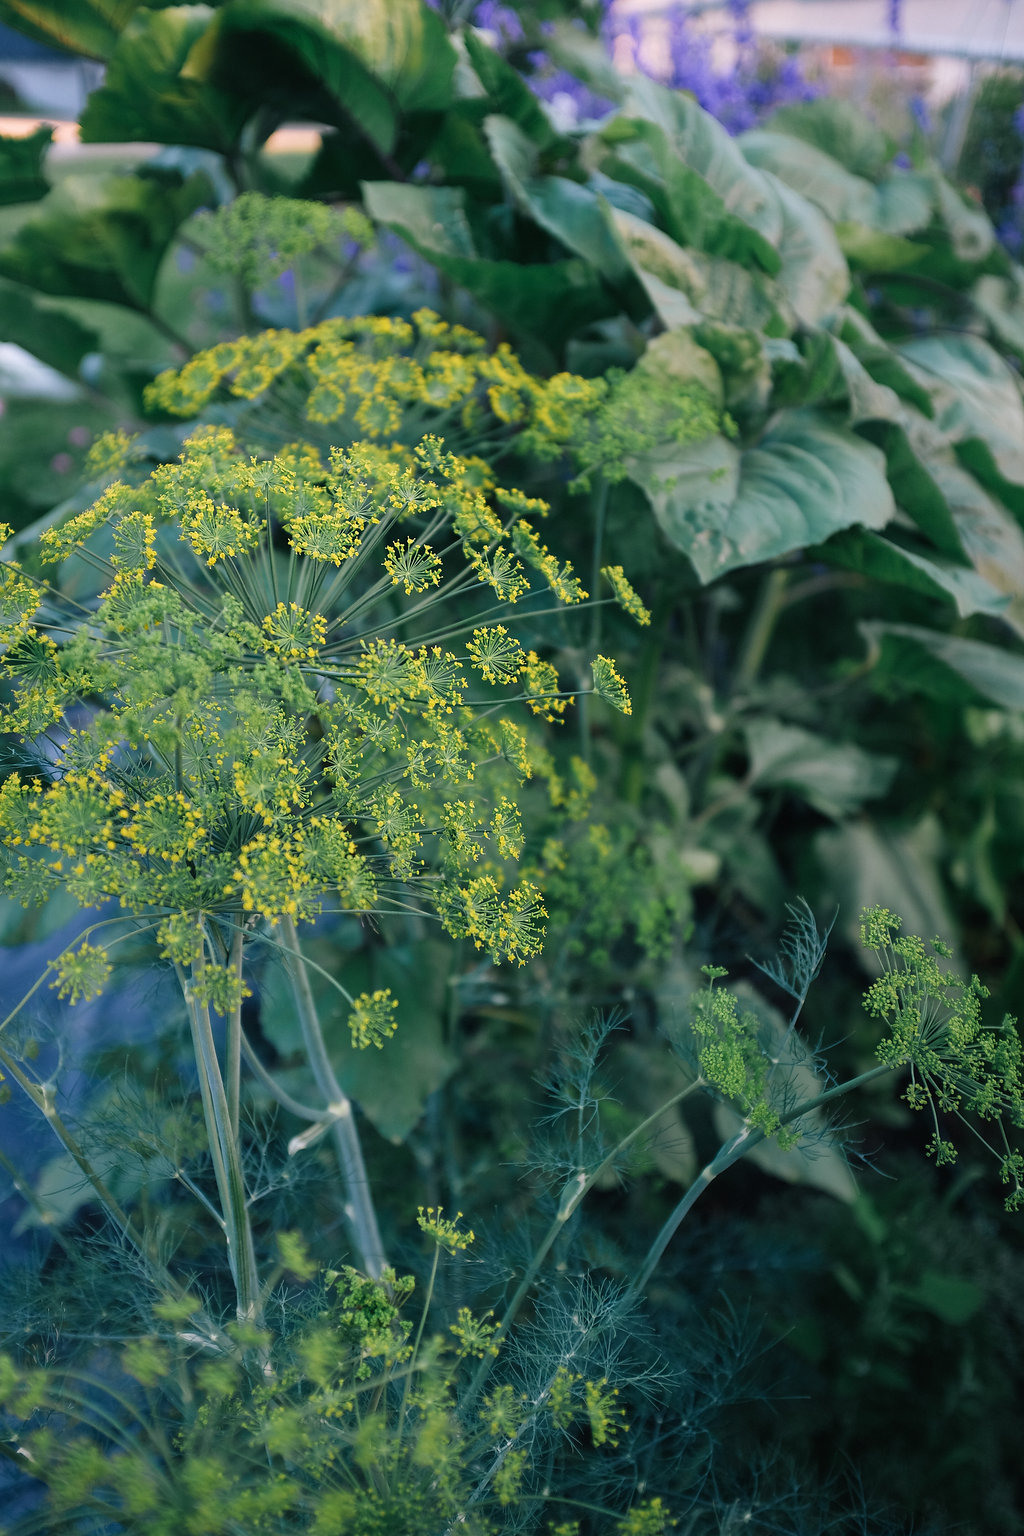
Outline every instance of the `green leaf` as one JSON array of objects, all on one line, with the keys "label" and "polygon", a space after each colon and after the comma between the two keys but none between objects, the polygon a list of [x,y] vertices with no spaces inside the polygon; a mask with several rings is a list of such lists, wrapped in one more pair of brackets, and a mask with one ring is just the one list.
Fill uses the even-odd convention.
[{"label": "green leaf", "polygon": [[969,1321],[982,1308],[986,1293],[973,1281],[930,1270],[924,1272],[916,1285],[900,1288],[907,1299],[932,1313],[948,1326],[960,1326]]},{"label": "green leaf", "polygon": [[1012,352],[1020,363],[1024,363],[1024,295],[1021,288],[1021,268],[1016,268],[1012,277],[987,274],[977,280],[970,293],[972,306],[987,322],[992,342],[1000,348]]},{"label": "green leaf", "polygon": [[936,201],[935,181],[933,175],[895,168],[876,186],[876,222],[881,229],[896,235],[909,235],[925,229],[931,221]]},{"label": "green leaf", "polygon": [[189,65],[216,12],[210,5],[188,5],[157,11],[142,9],[131,19],[113,51],[102,86],[90,95],[81,118],[81,137],[86,142],[152,141],[205,148],[229,156],[237,147],[243,128],[259,105],[259,99],[246,90],[243,76],[233,91],[224,90],[190,73]]},{"label": "green leaf", "polygon": [[538,98],[526,83],[522,75],[470,28],[463,35],[463,45],[486,95],[486,110],[489,115],[497,115],[510,120],[542,151],[554,152],[570,143],[555,128]]},{"label": "green leaf", "polygon": [[916,378],[894,350],[878,333],[865,316],[851,306],[845,306],[838,315],[837,335],[851,350],[875,381],[893,390],[901,399],[914,405],[918,411],[931,418],[934,413],[930,394]]},{"label": "green leaf", "polygon": [[875,189],[871,182],[846,170],[837,160],[812,144],[784,133],[763,129],[755,129],[740,135],[737,141],[747,161],[759,169],[772,172],[793,189],[811,201],[834,222],[844,221],[873,224],[877,221],[877,198]]},{"label": "green leaf", "polygon": [[834,313],[847,297],[850,287],[850,273],[832,225],[816,207],[768,173],[763,173],[778,197],[782,215],[782,228],[778,246],[782,261],[777,280],[799,319],[806,325],[818,324]]},{"label": "green leaf", "polygon": [[[744,264],[755,263],[770,275],[778,272],[781,262],[775,247],[747,222],[731,213],[721,195],[695,170],[684,163],[658,123],[616,117],[606,132],[613,144],[612,152],[599,162],[603,173],[639,189],[651,200],[666,231],[681,245]],[[627,124],[632,130],[632,137],[625,137]]]},{"label": "green leaf", "polygon": [[838,97],[823,96],[811,102],[784,106],[774,113],[769,122],[770,129],[801,139],[833,158],[850,173],[874,181],[879,179],[893,154],[894,145],[866,114],[849,102]]},{"label": "green leaf", "polygon": [[99,350],[99,338],[97,332],[55,307],[41,305],[25,287],[0,280],[0,334],[5,341],[17,344],[45,363],[71,378],[78,379],[81,359],[88,353]]},{"label": "green leaf", "polygon": [[329,113],[327,120],[338,126],[354,121],[382,153],[390,154],[395,147],[401,114],[444,111],[452,102],[456,54],[440,16],[418,0],[227,0],[215,14],[203,52],[190,63],[190,74],[223,86],[236,81],[242,64],[250,74],[249,87],[269,95],[279,110],[303,117],[310,116],[310,94],[316,94],[316,110]]},{"label": "green leaf", "polygon": [[648,312],[634,270],[615,228],[608,204],[585,186],[561,176],[534,176],[535,151],[530,139],[509,118],[494,116],[485,119],[485,131],[495,160],[520,210],[572,252],[588,261],[624,298],[640,319]]},{"label": "green leaf", "polygon": [[970,263],[981,262],[990,254],[996,243],[995,229],[983,208],[970,200],[936,171],[934,178],[939,212],[949,236],[954,257],[961,262]]},{"label": "green leaf", "polygon": [[966,555],[976,571],[995,589],[1008,597],[1009,601],[1001,616],[1020,633],[1024,633],[1024,535],[1015,519],[986,493],[974,477],[958,465],[948,451],[928,458],[929,471],[950,509]]},{"label": "green leaf", "polygon": [[860,954],[858,913],[873,905],[886,905],[903,916],[904,932],[922,934],[948,934],[958,931],[947,901],[940,866],[944,851],[944,833],[937,819],[929,814],[908,830],[892,825],[879,825],[863,818],[821,831],[814,839],[815,858],[822,873],[821,908],[839,907],[840,923],[852,949]]},{"label": "green leaf", "polygon": [[49,294],[104,300],[149,312],[159,268],[168,246],[183,221],[211,195],[206,175],[198,172],[180,185],[139,176],[69,176],[50,194],[33,218],[22,225],[13,241],[0,250],[0,274]]},{"label": "green leaf", "polygon": [[782,411],[757,445],[743,451],[720,436],[674,456],[668,445],[664,453],[633,464],[629,472],[647,493],[663,531],[689,558],[704,583],[729,570],[762,562],[825,540],[839,530],[858,523],[871,528],[884,527],[895,511],[880,451],[860,438],[810,411]]},{"label": "green leaf", "polygon": [[754,787],[782,786],[797,791],[813,808],[838,821],[858,811],[866,800],[877,798],[888,791],[898,765],[898,759],[869,753],[851,743],[839,743],[770,717],[758,717],[745,722],[744,729],[750,761],[750,780]]},{"label": "green leaf", "polygon": [[857,222],[843,222],[836,225],[835,234],[844,257],[861,271],[882,274],[907,271],[928,260],[930,253],[929,247],[898,235]]},{"label": "green leaf", "polygon": [[50,189],[43,169],[45,155],[52,141],[53,129],[47,125],[24,137],[0,136],[0,206],[36,201],[45,196]]},{"label": "green leaf", "polygon": [[887,477],[898,504],[928,537],[941,555],[962,566],[969,563],[956,519],[946,497],[925,465],[940,456],[950,463],[949,455],[939,444],[931,454],[926,451],[930,438],[924,421],[919,422],[916,433],[910,412],[888,421],[877,421],[862,427],[862,434],[882,449],[886,456]]},{"label": "green leaf", "polygon": [[1010,599],[972,568],[920,554],[868,530],[854,529],[835,535],[819,552],[822,559],[835,566],[859,572],[874,581],[894,584],[954,603],[959,617],[966,617],[973,613],[1004,614]]},{"label": "green leaf", "polygon": [[74,54],[105,61],[110,55],[120,34],[138,5],[139,0],[0,0],[0,22],[38,41]]},{"label": "green leaf", "polygon": [[[661,86],[646,76],[638,74],[627,78],[622,118],[624,138],[633,138],[632,118],[643,118],[659,125],[682,162],[696,172],[721,197],[730,212],[759,232],[771,245],[778,246],[783,234],[783,213],[766,176],[747,163],[737,143],[713,116],[703,110],[690,94]],[[614,128],[617,118],[603,128],[601,137],[611,145],[614,141]]]},{"label": "green leaf", "polygon": [[1014,509],[1024,512],[1024,402],[1017,376],[995,349],[977,335],[928,335],[900,345],[900,354],[932,397],[935,425],[948,440],[958,444],[971,470],[1000,494],[1007,493],[1017,504]]},{"label": "green leaf", "polygon": [[614,207],[610,215],[627,255],[662,321],[670,328],[710,320],[775,335],[788,328],[780,308],[786,310],[785,302],[772,281],[740,265],[693,250],[685,250],[667,234],[633,214]]},{"label": "green leaf", "polygon": [[984,700],[1009,710],[1024,711],[1024,655],[996,646],[912,625],[865,621],[859,628],[874,643],[891,640],[899,641],[903,650],[907,647],[921,651],[947,668]]},{"label": "green leaf", "polygon": [[581,327],[617,313],[619,305],[590,264],[578,258],[557,262],[530,264],[482,259],[475,254],[461,189],[403,185],[387,182],[363,184],[364,203],[371,217],[390,228],[514,330],[531,336],[555,352]]}]

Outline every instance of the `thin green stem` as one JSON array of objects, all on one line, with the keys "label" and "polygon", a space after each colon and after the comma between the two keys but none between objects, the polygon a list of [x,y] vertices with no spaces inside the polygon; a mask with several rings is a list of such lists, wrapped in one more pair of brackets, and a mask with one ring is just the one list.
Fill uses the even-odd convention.
[{"label": "thin green stem", "polygon": [[745,634],[733,681],[733,693],[744,692],[754,683],[764,660],[776,622],[785,604],[785,595],[789,574],[785,568],[777,567],[769,572],[763,580],[756,604]]},{"label": "thin green stem", "polygon": [[[241,1050],[242,1028],[241,1021],[242,999],[240,994],[237,1004],[230,1012],[227,1022],[226,1068],[228,1115],[232,1134],[237,1144],[239,1130]],[[229,959],[229,967],[235,975],[241,993],[244,931],[240,928],[233,934]]]},{"label": "thin green stem", "polygon": [[[679,1105],[705,1084],[701,1076],[668,1099],[616,1144],[600,1163],[588,1173],[581,1168],[567,1182],[563,1189],[557,1212],[525,1271],[517,1288],[500,1321],[493,1338],[495,1344],[500,1346],[528,1294],[548,1254],[568,1222],[587,1194],[631,1144],[653,1128],[666,1111]],[[479,1364],[463,1406],[468,1410],[475,1402],[491,1370],[494,1356],[487,1356]]]},{"label": "thin green stem", "polygon": [[[766,1133],[747,1124],[722,1146],[711,1162],[703,1168],[663,1225],[649,1251],[643,1265],[630,1286],[630,1295],[637,1295],[646,1289],[653,1273],[678,1229],[700,1197],[717,1177],[766,1138]],[[800,1104],[780,1119],[779,1129],[818,1109],[827,1103],[899,1068],[886,1064],[881,1064]]]},{"label": "thin green stem", "polygon": [[260,1324],[261,1320],[260,1290],[253,1238],[238,1139],[233,1129],[227,1095],[216,1051],[208,1005],[198,999],[193,983],[200,964],[198,956],[191,981],[176,967],[188,1010],[210,1149],[225,1228],[228,1259],[236,1290],[238,1319],[243,1322]]},{"label": "thin green stem", "polygon": [[386,1263],[351,1101],[340,1086],[327,1053],[294,921],[290,915],[279,919],[284,942],[285,962],[291,981],[308,1060],[318,1087],[334,1119],[332,1130],[346,1195],[345,1210],[362,1268],[372,1278],[379,1279]]}]

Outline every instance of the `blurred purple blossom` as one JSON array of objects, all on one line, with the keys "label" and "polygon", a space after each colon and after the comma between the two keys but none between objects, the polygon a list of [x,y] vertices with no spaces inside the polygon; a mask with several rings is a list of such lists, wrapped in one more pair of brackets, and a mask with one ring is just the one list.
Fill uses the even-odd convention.
[{"label": "blurred purple blossom", "polygon": [[673,88],[690,91],[701,105],[735,135],[756,125],[782,104],[810,100],[819,93],[804,76],[799,58],[792,54],[775,55],[762,46],[750,21],[749,0],[729,0],[728,8],[732,27],[729,42],[734,61],[727,67],[716,62],[713,37],[696,28],[680,5],[668,14],[667,68],[651,61],[642,19],[638,16],[618,17],[611,11],[606,17],[604,36],[611,49],[622,38],[628,38],[635,66]]},{"label": "blurred purple blossom", "polygon": [[902,34],[902,0],[889,0],[888,13],[888,23],[891,36],[897,40]]},{"label": "blurred purple blossom", "polygon": [[74,459],[68,452],[59,452],[52,457],[50,461],[50,466],[51,471],[58,475],[64,475],[70,472],[74,467]]},{"label": "blurred purple blossom", "polygon": [[909,106],[910,113],[914,123],[921,133],[928,137],[932,130],[932,116],[927,102],[921,94],[916,93],[910,97]]}]

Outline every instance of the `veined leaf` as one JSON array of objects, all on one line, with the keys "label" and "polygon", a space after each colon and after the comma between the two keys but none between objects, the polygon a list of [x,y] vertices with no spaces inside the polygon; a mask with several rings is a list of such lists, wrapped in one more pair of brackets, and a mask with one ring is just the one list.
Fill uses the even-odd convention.
[{"label": "veined leaf", "polygon": [[100,299],[145,311],[150,309],[158,271],[165,252],[181,223],[211,195],[207,178],[200,172],[177,186],[139,176],[69,176],[47,197],[34,217],[19,228],[16,238],[0,251],[0,274],[42,292],[69,297]]},{"label": "veined leaf", "polygon": [[870,530],[852,529],[836,535],[820,550],[821,558],[832,565],[864,574],[874,581],[898,585],[953,602],[960,618],[977,612],[1002,616],[1011,600],[971,567],[952,563],[939,557],[926,557]]},{"label": "veined leaf", "polygon": [[259,104],[259,98],[246,89],[245,76],[238,78],[236,91],[225,90],[191,73],[189,68],[201,46],[215,12],[210,5],[186,5],[159,11],[143,9],[130,20],[114,49],[102,86],[90,95],[81,118],[81,135],[85,142],[153,141],[206,148],[229,155],[237,146],[243,128]]},{"label": "veined leaf", "polygon": [[811,201],[834,222],[845,221],[874,224],[877,216],[877,198],[874,185],[863,177],[854,175],[830,155],[807,141],[767,129],[754,129],[739,136],[738,143],[747,161],[755,167],[772,172],[789,186]]},{"label": "veined leaf", "polygon": [[1016,711],[1024,710],[1024,656],[1002,647],[966,639],[913,625],[874,622],[861,624],[860,629],[871,642],[876,643],[892,638],[902,645],[917,648],[947,668],[984,699],[1005,709]]},{"label": "veined leaf", "polygon": [[463,41],[468,57],[485,92],[487,114],[498,115],[510,120],[541,150],[550,151],[568,142],[555,128],[539,100],[518,71],[489,46],[471,29],[466,30]]},{"label": "veined leaf", "polygon": [[71,378],[78,379],[79,364],[86,354],[100,349],[98,333],[59,309],[40,305],[32,293],[20,286],[0,281],[0,334],[5,341],[17,344],[45,363]]},{"label": "veined leaf", "polygon": [[707,582],[729,570],[758,563],[825,540],[839,530],[857,524],[876,529],[885,526],[896,510],[879,449],[811,411],[783,411],[756,446],[743,450],[720,436],[673,456],[671,448],[632,465],[629,474],[645,490],[665,535],[689,557],[702,581]]},{"label": "veined leaf", "polygon": [[[440,16],[418,0],[227,0],[216,12],[203,47],[190,59],[189,74],[223,88],[236,81],[241,62],[250,73],[249,87],[269,96],[282,111],[298,116],[309,116],[311,95],[316,94],[316,110],[338,125],[354,121],[384,155],[394,148],[401,114],[442,111],[452,103],[456,55]],[[283,61],[288,65],[283,83],[277,79]]]},{"label": "veined leaf", "polygon": [[38,41],[74,54],[100,60],[108,59],[119,37],[141,0],[0,0],[0,22]]}]

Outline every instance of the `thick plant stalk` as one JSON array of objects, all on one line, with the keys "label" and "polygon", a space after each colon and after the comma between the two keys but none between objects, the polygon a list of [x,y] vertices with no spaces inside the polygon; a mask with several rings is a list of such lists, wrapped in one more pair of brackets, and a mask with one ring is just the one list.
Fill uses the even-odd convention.
[{"label": "thick plant stalk", "polygon": [[262,1314],[257,1266],[239,1146],[213,1036],[208,1005],[199,1001],[192,986],[179,968],[178,973],[188,1010],[209,1143],[219,1195],[230,1269],[235,1284],[239,1322],[260,1324]]},{"label": "thick plant stalk", "polygon": [[379,1278],[386,1263],[351,1101],[339,1084],[327,1053],[312,992],[302,957],[294,918],[285,915],[279,920],[287,964],[309,1064],[332,1119],[331,1131],[335,1144],[345,1189],[345,1209],[362,1270],[373,1279]]}]

